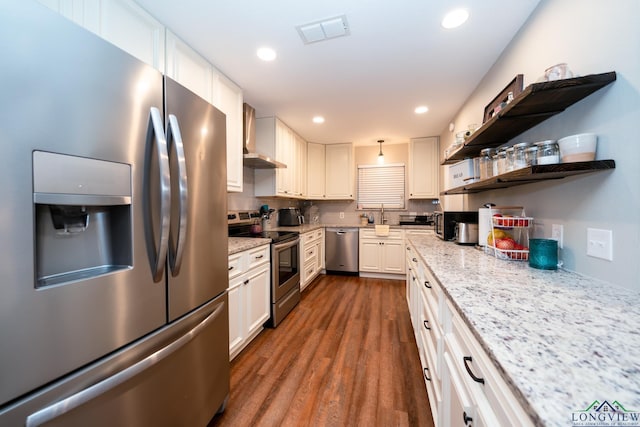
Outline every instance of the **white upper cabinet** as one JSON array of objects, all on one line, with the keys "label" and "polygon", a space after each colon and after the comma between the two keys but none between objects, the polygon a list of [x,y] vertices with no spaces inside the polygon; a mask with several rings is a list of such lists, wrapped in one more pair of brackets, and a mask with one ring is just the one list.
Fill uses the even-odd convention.
[{"label": "white upper cabinet", "polygon": [[227,191],[232,192],[243,192],[243,186],[243,96],[242,89],[221,73],[214,69],[213,80],[213,105],[222,111],[226,115],[227,137]]},{"label": "white upper cabinet", "polygon": [[213,105],[213,92],[212,88],[213,74],[213,66],[199,54],[170,31],[166,29],[166,75],[192,91]]},{"label": "white upper cabinet", "polygon": [[439,198],[439,187],[438,183],[439,169],[439,160],[438,137],[427,137],[423,138],[415,138],[410,140],[409,155],[409,199],[435,199]]},{"label": "white upper cabinet", "polygon": [[275,117],[256,118],[256,151],[285,164],[287,168],[267,169],[255,169],[255,196],[274,196],[290,198],[304,198],[306,191],[306,162],[307,142],[280,120]]},{"label": "white upper cabinet", "polygon": [[40,0],[40,2],[88,30],[94,33],[135,57],[161,71],[165,71],[165,29],[163,25],[131,0],[110,0],[106,1],[94,0]]},{"label": "white upper cabinet", "polygon": [[326,176],[325,183],[325,191],[326,199],[341,199],[354,200],[354,173],[353,146],[350,142],[342,144],[330,144],[325,147]]},{"label": "white upper cabinet", "polygon": [[308,143],[307,148],[307,198],[315,200],[321,200],[325,198],[325,145],[316,143]]}]

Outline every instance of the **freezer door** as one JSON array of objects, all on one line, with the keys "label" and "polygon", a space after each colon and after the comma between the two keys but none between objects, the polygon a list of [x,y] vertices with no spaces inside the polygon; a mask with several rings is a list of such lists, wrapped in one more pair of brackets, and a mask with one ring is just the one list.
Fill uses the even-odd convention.
[{"label": "freezer door", "polygon": [[163,326],[166,322],[166,288],[164,275],[155,283],[145,241],[143,166],[147,141],[154,151],[159,140],[151,134],[150,109],[155,106],[162,110],[162,75],[38,3],[12,0],[0,2],[0,45],[4,58],[0,73],[2,92],[0,99],[0,219],[0,240],[3,245],[0,261],[0,406],[89,363]]},{"label": "freezer door", "polygon": [[229,396],[228,311],[228,299],[225,293],[200,309],[138,342],[37,393],[5,410],[0,410],[0,425],[7,426],[93,426],[205,426]]},{"label": "freezer door", "polygon": [[169,248],[168,293],[169,321],[176,319],[225,291],[228,286],[228,265],[226,206],[226,116],[214,107],[170,78],[165,77],[165,122],[171,171],[172,210]]}]

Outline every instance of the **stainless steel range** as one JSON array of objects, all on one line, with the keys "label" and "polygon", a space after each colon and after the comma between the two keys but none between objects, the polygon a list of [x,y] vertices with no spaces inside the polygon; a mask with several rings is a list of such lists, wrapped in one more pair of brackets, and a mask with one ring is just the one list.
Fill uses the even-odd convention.
[{"label": "stainless steel range", "polygon": [[228,216],[229,237],[266,238],[271,240],[271,316],[266,326],[275,327],[287,316],[300,300],[299,242],[299,236],[297,232],[287,231],[263,231],[261,225],[261,214],[257,211],[229,211]]}]

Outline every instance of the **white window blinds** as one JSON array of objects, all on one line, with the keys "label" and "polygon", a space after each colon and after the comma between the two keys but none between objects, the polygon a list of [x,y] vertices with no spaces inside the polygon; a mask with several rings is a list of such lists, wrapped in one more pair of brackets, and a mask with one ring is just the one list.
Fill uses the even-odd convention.
[{"label": "white window blinds", "polygon": [[391,164],[387,165],[358,165],[358,199],[357,203],[359,209],[365,209],[380,208],[383,203],[385,208],[404,209],[405,205],[405,168],[404,164]]}]

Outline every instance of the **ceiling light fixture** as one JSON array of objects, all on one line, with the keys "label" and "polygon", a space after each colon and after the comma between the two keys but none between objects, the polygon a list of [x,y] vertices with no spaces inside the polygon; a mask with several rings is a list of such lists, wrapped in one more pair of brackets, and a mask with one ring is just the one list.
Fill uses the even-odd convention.
[{"label": "ceiling light fixture", "polygon": [[384,155],[382,151],[382,143],[385,141],[383,140],[380,140],[376,141],[380,144],[379,155],[378,153],[377,163],[380,164],[384,164]]},{"label": "ceiling light fixture", "polygon": [[428,107],[426,106],[420,106],[416,107],[415,110],[414,110],[416,114],[423,114],[429,111]]},{"label": "ceiling light fixture", "polygon": [[321,116],[317,116],[313,117],[312,121],[317,124],[321,124],[325,122],[325,118]]},{"label": "ceiling light fixture", "polygon": [[272,49],[268,47],[262,47],[257,50],[257,55],[261,60],[266,61],[271,61],[275,60],[276,56],[277,56],[275,50]]},{"label": "ceiling light fixture", "polygon": [[456,9],[447,13],[440,24],[446,29],[450,29],[458,27],[468,20],[469,14],[466,9]]}]

